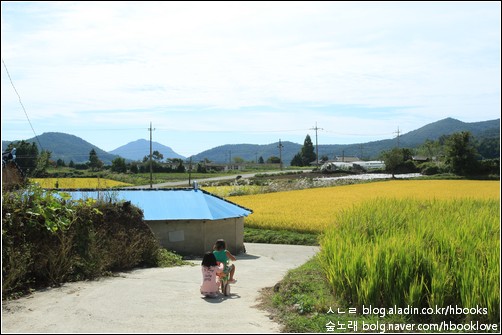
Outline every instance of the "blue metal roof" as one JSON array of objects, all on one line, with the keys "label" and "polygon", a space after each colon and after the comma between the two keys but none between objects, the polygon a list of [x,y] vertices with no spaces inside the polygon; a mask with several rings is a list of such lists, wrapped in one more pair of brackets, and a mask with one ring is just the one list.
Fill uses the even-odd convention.
[{"label": "blue metal roof", "polygon": [[215,220],[247,216],[253,212],[251,210],[216,196],[200,189],[111,189],[109,190],[96,190],[62,191],[65,193],[69,193],[74,200],[85,199],[89,198],[118,201],[122,200],[127,201],[143,210],[145,220]]}]

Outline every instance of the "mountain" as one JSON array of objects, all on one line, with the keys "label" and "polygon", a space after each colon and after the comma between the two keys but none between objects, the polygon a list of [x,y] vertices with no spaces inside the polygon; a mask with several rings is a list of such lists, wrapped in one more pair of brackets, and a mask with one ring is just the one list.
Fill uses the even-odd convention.
[{"label": "mountain", "polygon": [[[144,156],[149,155],[149,140],[138,140],[120,147],[108,153],[76,136],[63,133],[50,132],[37,136],[44,149],[52,152],[51,158],[55,160],[62,159],[68,164],[71,160],[75,163],[84,163],[88,161],[90,152],[93,148],[101,160],[107,165],[119,155],[125,159],[142,160]],[[399,136],[399,146],[413,149],[424,143],[427,139],[436,140],[443,136],[462,131],[469,131],[476,140],[487,139],[500,143],[500,119],[479,122],[467,123],[451,118],[446,118]],[[225,163],[239,157],[247,161],[255,161],[262,157],[265,161],[272,156],[279,157],[280,153],[277,142],[265,145],[243,144],[222,145],[202,152],[192,157],[194,162],[201,161],[207,159],[213,162]],[[326,155],[330,160],[337,156],[356,156],[362,159],[377,159],[382,151],[398,146],[398,138],[377,141],[343,145],[333,144],[320,144],[318,148],[319,156]],[[286,164],[290,163],[295,154],[299,152],[303,144],[284,141],[282,145],[282,159]],[[165,158],[186,158],[174,152],[171,148],[152,141],[152,151],[158,150]],[[2,140],[2,152],[10,142]],[[34,138],[25,141],[39,143]],[[322,133],[318,141],[322,143]]]},{"label": "mountain", "polygon": [[[136,161],[138,160],[141,161],[145,156],[149,156],[150,152],[150,143],[148,140],[140,139],[135,141],[134,141],[115,149],[109,152],[112,154],[118,155],[124,158]],[[169,147],[161,144],[157,142],[152,142],[152,152],[157,151],[163,155],[164,159],[170,158],[174,158],[185,159],[185,157],[180,155],[175,152]]]},{"label": "mountain", "polygon": [[[279,142],[265,145],[245,144],[236,144],[219,146],[205,151],[193,156],[192,158],[195,162],[204,160],[206,158],[213,162],[220,162],[220,163],[233,161],[233,158],[238,157],[242,158],[247,161],[252,161],[256,162],[261,156],[266,161],[269,157],[274,156],[279,157],[280,153],[278,148]],[[282,142],[282,158],[283,162],[289,162],[297,152],[301,149],[302,145],[295,143],[286,141]]]},{"label": "mountain", "polygon": [[[117,158],[118,156],[110,154],[94,145],[76,136],[64,133],[54,132],[48,132],[38,136],[37,138],[32,138],[24,141],[37,144],[39,151],[44,150],[51,152],[51,159],[55,161],[62,159],[67,165],[71,160],[76,164],[88,162],[89,158],[89,153],[93,148],[97,154],[99,159],[106,165],[110,165],[113,159]],[[2,150],[3,152],[10,142],[8,141],[2,141]]]},{"label": "mountain", "polygon": [[[423,144],[427,139],[432,140],[437,140],[442,136],[451,134],[462,131],[469,131],[475,139],[494,138],[500,141],[500,119],[471,123],[467,123],[451,118],[447,118],[442,120],[426,125],[418,129],[399,136],[399,147],[415,148]],[[199,153],[193,157],[195,161],[207,159],[214,162],[227,162],[234,157],[240,157],[247,161],[254,161],[261,156],[265,161],[271,156],[279,156],[278,142],[267,145],[239,144],[221,146]],[[332,144],[319,144],[318,151],[320,157],[325,155],[331,160],[336,156],[356,156],[362,159],[377,159],[382,151],[391,149],[398,145],[398,138],[363,143],[349,144],[344,145]],[[294,155],[298,153],[303,145],[290,142],[282,142],[283,146],[282,151],[282,159],[287,165],[291,161]],[[322,143],[322,134],[319,141]]]}]

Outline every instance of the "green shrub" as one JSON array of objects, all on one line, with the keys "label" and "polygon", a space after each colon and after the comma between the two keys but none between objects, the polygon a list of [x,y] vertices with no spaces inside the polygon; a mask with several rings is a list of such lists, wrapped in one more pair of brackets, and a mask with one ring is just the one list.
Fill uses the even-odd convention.
[{"label": "green shrub", "polygon": [[2,292],[5,297],[35,288],[58,285],[66,281],[88,279],[92,279],[113,271],[121,271],[143,266],[158,266],[159,245],[148,225],[143,220],[143,211],[127,202],[96,202],[91,199],[84,201],[72,201],[63,193],[42,190],[37,185],[31,185],[26,189],[3,193],[2,213]]}]

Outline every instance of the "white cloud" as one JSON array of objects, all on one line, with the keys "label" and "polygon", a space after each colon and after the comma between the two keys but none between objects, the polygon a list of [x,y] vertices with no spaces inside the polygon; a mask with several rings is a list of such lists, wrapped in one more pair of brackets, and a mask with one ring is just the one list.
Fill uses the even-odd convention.
[{"label": "white cloud", "polygon": [[[266,131],[270,125],[283,129],[299,129],[318,121],[335,124],[340,119],[356,129],[379,129],[386,133],[401,122],[413,129],[445,117],[454,117],[467,122],[480,121],[500,117],[500,3],[405,3],[287,2],[55,2],[30,3],[2,2],[2,54],[35,127],[50,119],[58,129],[46,131],[72,131],[66,125],[79,124],[81,128],[102,122],[124,126],[153,121],[159,124],[181,124],[194,131],[228,128]],[[2,123],[21,120],[18,100],[2,68]],[[316,105],[334,107],[323,111],[308,108]],[[336,107],[353,105],[367,108],[346,108],[345,114]],[[387,118],[396,121],[390,127]]]}]

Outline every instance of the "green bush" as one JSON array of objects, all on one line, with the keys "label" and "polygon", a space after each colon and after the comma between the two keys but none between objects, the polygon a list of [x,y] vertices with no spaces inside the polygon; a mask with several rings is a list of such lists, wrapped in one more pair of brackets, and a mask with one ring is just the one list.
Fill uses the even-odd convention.
[{"label": "green bush", "polygon": [[425,162],[427,163],[420,164],[420,170],[421,174],[426,175],[436,175],[443,172],[441,168],[435,163],[431,162]]},{"label": "green bush", "polygon": [[67,195],[53,191],[45,191],[33,185],[26,189],[3,193],[2,220],[2,292],[4,297],[37,288],[58,285],[66,281],[92,279],[112,271],[121,271],[143,266],[157,266],[159,262],[159,244],[147,224],[143,220],[143,211],[127,202],[96,202],[92,200],[71,201]]}]

